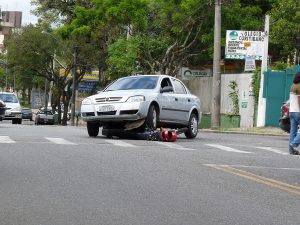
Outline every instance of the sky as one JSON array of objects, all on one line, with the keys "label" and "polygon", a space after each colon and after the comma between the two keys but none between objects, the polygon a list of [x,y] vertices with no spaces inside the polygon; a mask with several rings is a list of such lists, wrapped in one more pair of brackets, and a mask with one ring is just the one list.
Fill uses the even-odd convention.
[{"label": "sky", "polygon": [[37,21],[37,17],[36,17],[30,13],[30,9],[31,10],[35,8],[30,4],[30,0],[0,0],[0,4],[2,11],[22,11],[22,23],[23,25],[31,23],[36,23]]}]

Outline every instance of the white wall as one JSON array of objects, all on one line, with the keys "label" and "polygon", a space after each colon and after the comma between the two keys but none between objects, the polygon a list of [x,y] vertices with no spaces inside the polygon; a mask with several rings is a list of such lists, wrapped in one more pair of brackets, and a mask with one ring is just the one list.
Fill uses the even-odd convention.
[{"label": "white wall", "polygon": [[[254,111],[254,98],[252,95],[252,86],[251,88],[252,73],[243,73],[241,74],[221,74],[221,113],[228,113],[232,112],[232,102],[229,96],[230,89],[229,84],[233,80],[237,82],[237,86],[239,97],[239,110],[241,117],[240,127],[253,127]],[[210,113],[211,111],[212,82],[212,76],[208,77],[190,77],[192,78],[181,77],[181,79],[187,86],[191,92],[200,98],[203,113]],[[244,106],[242,108],[242,101]]]}]

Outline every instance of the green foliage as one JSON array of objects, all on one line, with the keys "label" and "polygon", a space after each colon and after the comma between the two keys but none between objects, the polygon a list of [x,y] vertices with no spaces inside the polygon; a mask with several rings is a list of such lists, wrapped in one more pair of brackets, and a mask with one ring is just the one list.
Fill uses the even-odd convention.
[{"label": "green foliage", "polygon": [[260,69],[256,69],[253,74],[252,76],[252,80],[251,84],[254,96],[255,102],[257,105],[258,103],[259,95],[260,83],[261,75],[261,71]]},{"label": "green foliage", "polygon": [[108,51],[109,53],[108,63],[110,67],[109,72],[110,78],[115,79],[122,76],[130,75],[135,72],[136,67],[135,69],[137,58],[138,58],[140,41],[138,37],[132,37],[128,39],[129,40],[122,38],[119,39],[111,45],[110,46]]},{"label": "green foliage", "polygon": [[288,55],[292,56],[295,48],[295,38],[300,36],[300,1],[290,0],[278,0],[277,2],[271,11],[270,16],[270,42],[273,46],[274,49],[277,49],[278,54],[272,57],[279,61],[283,59],[287,59]]},{"label": "green foliage", "polygon": [[[213,53],[214,25],[214,0],[74,0],[70,1],[54,0],[31,0],[36,7],[35,13],[46,21],[62,22],[63,26],[58,25],[60,35],[66,39],[78,38],[87,39],[94,45],[94,57],[89,57],[93,65],[98,61],[99,68],[104,71],[109,68],[109,74],[126,74],[134,71],[132,61],[138,60],[144,72],[158,72],[176,75],[178,70],[182,66],[198,66],[202,64],[212,63]],[[290,0],[222,0],[222,38],[221,43],[223,49],[225,44],[225,30],[263,30],[264,24],[264,15],[270,11],[271,15],[270,32],[270,51],[274,60],[279,61],[285,59],[294,49],[293,39],[300,33],[300,20],[299,9],[300,1]],[[138,52],[134,57],[116,59],[119,54],[117,49],[122,49],[120,40],[125,39],[127,34],[139,38],[139,44],[133,46],[132,52]],[[131,44],[126,44],[126,49],[130,48]]]},{"label": "green foliage", "polygon": [[233,115],[239,115],[239,98],[238,91],[239,93],[237,82],[233,80],[231,81],[230,81],[229,85],[228,85],[230,89],[229,96],[232,102],[233,106],[233,112],[232,110]]},{"label": "green foliage", "polygon": [[285,70],[290,66],[286,63],[281,61],[278,61],[272,64],[272,69],[277,70]]}]

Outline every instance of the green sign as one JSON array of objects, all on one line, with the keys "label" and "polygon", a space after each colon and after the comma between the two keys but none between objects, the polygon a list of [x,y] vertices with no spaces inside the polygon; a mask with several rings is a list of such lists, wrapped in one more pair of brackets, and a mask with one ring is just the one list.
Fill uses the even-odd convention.
[{"label": "green sign", "polygon": [[243,101],[242,103],[241,101],[241,107],[243,108],[247,108],[248,101],[247,103],[247,101]]}]

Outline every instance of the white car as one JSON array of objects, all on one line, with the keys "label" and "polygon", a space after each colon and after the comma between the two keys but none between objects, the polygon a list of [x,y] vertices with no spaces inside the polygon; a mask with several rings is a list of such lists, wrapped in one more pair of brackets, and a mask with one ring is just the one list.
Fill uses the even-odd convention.
[{"label": "white car", "polygon": [[49,109],[47,109],[41,108],[36,114],[35,119],[35,123],[36,125],[45,124],[53,125],[54,123],[54,116],[53,112]]},{"label": "white car", "polygon": [[22,113],[21,111],[22,109],[17,96],[13,93],[9,92],[0,92],[0,100],[1,100],[6,104],[6,108],[5,113],[4,120],[12,120],[12,124],[21,124],[22,122]]},{"label": "white car", "polygon": [[176,128],[188,127],[184,135],[188,138],[195,138],[198,132],[198,123],[201,119],[200,101],[198,97],[191,94],[185,85],[179,80],[173,77],[165,75],[139,75],[135,76],[124,77],[117,80],[108,86],[101,92],[95,95],[86,98],[82,101],[81,110],[81,118],[87,122],[87,129],[89,136],[94,137],[98,135],[100,125],[107,129],[113,128],[128,129],[133,124],[142,124],[139,129],[147,128],[154,130],[159,127]]}]

